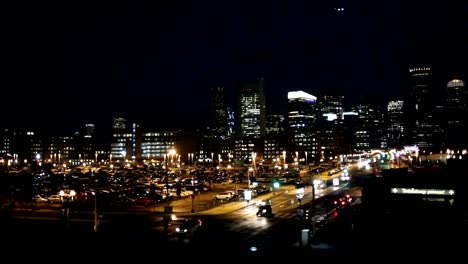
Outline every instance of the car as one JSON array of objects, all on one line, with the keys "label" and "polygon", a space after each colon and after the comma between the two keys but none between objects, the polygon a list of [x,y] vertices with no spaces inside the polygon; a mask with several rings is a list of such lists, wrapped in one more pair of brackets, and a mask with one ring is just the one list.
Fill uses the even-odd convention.
[{"label": "car", "polygon": [[63,202],[63,198],[59,195],[51,195],[48,197],[48,201],[51,203],[59,203]]},{"label": "car", "polygon": [[32,197],[32,200],[37,203],[44,203],[49,202],[49,199],[46,197],[44,197],[40,195],[36,195]]},{"label": "car", "polygon": [[134,205],[138,205],[147,206],[155,205],[157,202],[157,201],[151,198],[145,197],[142,198],[134,199],[133,202]]},{"label": "car", "polygon": [[179,226],[175,229],[177,237],[184,242],[188,242],[192,239],[200,232],[202,225],[202,220],[199,218],[187,218],[189,219],[184,219]]},{"label": "car", "polygon": [[225,191],[220,193],[219,193],[215,195],[215,199],[218,200],[228,200],[232,199],[236,195],[234,191]]}]

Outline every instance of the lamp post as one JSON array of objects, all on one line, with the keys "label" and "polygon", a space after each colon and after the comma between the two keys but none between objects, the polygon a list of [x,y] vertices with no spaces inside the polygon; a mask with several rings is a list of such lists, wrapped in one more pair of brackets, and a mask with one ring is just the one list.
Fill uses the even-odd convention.
[{"label": "lamp post", "polygon": [[[256,152],[252,152],[252,167],[253,165],[252,176],[255,177],[256,175],[256,158],[257,154]],[[248,179],[248,189],[250,189],[250,176]]]},{"label": "lamp post", "polygon": [[298,184],[296,187],[296,196],[298,200],[299,204],[299,209],[302,209],[302,205],[301,203],[302,199],[304,196],[304,185],[302,184]]},{"label": "lamp post", "polygon": [[247,189],[250,189],[250,175],[252,172],[252,175],[254,170],[253,167],[251,167],[248,169],[247,176],[247,184],[248,182],[247,187]]},{"label": "lamp post", "polygon": [[122,159],[122,163],[124,163],[124,160],[125,162],[127,152],[124,150],[122,152],[121,150]]},{"label": "lamp post", "polygon": [[39,168],[41,155],[38,153],[36,155],[36,166],[37,164],[36,173],[40,172],[39,171]]},{"label": "lamp post", "polygon": [[[95,186],[94,201],[94,232],[97,232],[98,230],[99,221],[98,208],[98,190],[97,181]],[[91,173],[91,177],[93,177],[93,170]]]},{"label": "lamp post", "polygon": [[[176,155],[176,150],[174,149],[170,149],[168,153],[169,156],[170,154],[171,159],[171,163],[173,163],[174,155]],[[166,160],[167,162],[167,159]]]},{"label": "lamp post", "polygon": [[194,213],[195,212],[194,207],[195,193],[195,191],[192,196],[191,194],[191,212]]},{"label": "lamp post", "polygon": [[77,193],[73,190],[72,189],[69,193],[65,193],[64,189],[59,192],[62,202],[62,206],[64,206],[64,209],[62,209],[62,217],[66,218],[65,219],[66,228],[69,228],[69,217],[70,213],[69,208],[69,203],[71,199],[73,201],[76,194]]}]

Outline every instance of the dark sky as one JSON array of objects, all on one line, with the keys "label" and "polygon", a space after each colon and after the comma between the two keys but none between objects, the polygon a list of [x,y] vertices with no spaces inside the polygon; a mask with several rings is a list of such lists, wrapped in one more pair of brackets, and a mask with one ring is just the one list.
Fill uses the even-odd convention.
[{"label": "dark sky", "polygon": [[[265,77],[268,112],[284,113],[287,91],[302,90],[315,95],[322,93],[341,93],[349,103],[362,96],[374,96],[383,99],[406,94],[405,75],[409,66],[424,63],[431,64],[445,82],[452,77],[467,78],[468,10],[466,1],[334,0],[313,1],[271,0],[204,1],[150,0],[145,1],[114,1],[106,3],[79,1],[40,1],[15,8],[13,23],[14,31],[12,52],[6,53],[11,62],[6,78],[14,78],[4,89],[4,104],[16,114],[6,114],[1,127],[53,128],[58,131],[73,131],[91,122],[99,126],[110,126],[113,116],[122,115],[151,129],[167,129],[196,127],[209,122],[209,91],[211,86],[224,85],[233,95],[236,82],[253,80],[261,76]],[[335,8],[345,8],[342,13]]]}]

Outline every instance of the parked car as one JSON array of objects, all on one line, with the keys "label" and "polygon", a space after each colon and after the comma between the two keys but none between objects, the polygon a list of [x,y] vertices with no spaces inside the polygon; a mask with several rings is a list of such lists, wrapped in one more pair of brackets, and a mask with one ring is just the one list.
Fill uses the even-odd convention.
[{"label": "parked car", "polygon": [[49,199],[46,197],[44,197],[40,195],[36,195],[32,197],[32,200],[37,203],[44,203],[49,202]]},{"label": "parked car", "polygon": [[48,201],[51,203],[61,203],[63,201],[61,196],[57,194],[58,195],[51,195],[48,197]]},{"label": "parked car", "polygon": [[220,200],[229,200],[235,197],[235,195],[236,195],[234,191],[226,191],[219,193],[215,195],[215,199]]}]

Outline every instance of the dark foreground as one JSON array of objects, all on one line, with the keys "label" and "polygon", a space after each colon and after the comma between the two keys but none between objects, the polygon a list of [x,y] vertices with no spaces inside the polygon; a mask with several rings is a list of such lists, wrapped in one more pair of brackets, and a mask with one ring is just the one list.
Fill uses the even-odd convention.
[{"label": "dark foreground", "polygon": [[297,261],[297,258],[329,261],[338,258],[353,262],[391,260],[432,260],[436,258],[446,262],[459,257],[466,243],[466,232],[462,213],[428,208],[421,210],[414,208],[396,212],[380,211],[371,211],[360,214],[351,222],[338,222],[325,227],[307,246],[299,243],[280,243],[281,237],[271,238],[259,252],[249,252],[248,241],[242,241],[231,237],[214,234],[209,234],[192,244],[173,243],[160,233],[160,229],[142,223],[123,221],[105,225],[97,232],[93,232],[93,222],[73,223],[67,228],[64,222],[56,221],[10,219],[2,218],[2,254],[17,260],[27,259],[32,256],[52,261],[91,262],[103,261],[107,262],[131,259],[133,264],[139,261],[159,262],[172,260],[177,263],[183,261],[226,262],[226,260],[251,263],[258,258],[268,261]]}]

